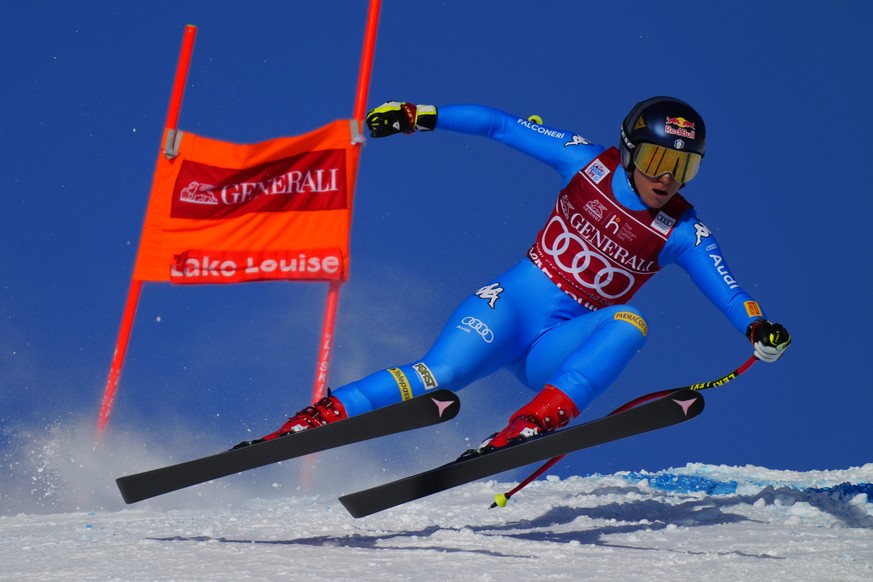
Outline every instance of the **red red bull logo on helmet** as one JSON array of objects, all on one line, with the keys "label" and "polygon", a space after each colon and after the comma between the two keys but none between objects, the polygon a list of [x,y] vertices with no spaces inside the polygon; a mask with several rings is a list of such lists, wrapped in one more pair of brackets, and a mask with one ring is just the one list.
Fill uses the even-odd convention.
[{"label": "red red bull logo on helmet", "polygon": [[690,121],[683,117],[666,117],[665,130],[666,133],[690,139],[695,139],[695,123]]}]

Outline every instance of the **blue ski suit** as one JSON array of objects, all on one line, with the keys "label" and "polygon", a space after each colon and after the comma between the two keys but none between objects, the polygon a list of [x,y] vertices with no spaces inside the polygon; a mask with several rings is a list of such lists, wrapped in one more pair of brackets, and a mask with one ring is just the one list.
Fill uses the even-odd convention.
[{"label": "blue ski suit", "polygon": [[[648,329],[642,314],[629,304],[593,305],[570,292],[547,273],[529,255],[476,291],[458,306],[428,352],[419,360],[375,373],[332,391],[352,416],[417,396],[437,387],[457,390],[502,368],[510,369],[524,385],[538,392],[548,383],[562,390],[581,411],[616,379],[636,352],[642,347]],[[548,164],[562,176],[564,189],[584,169],[594,166],[607,149],[567,130],[546,127],[492,108],[474,105],[440,106],[436,129],[488,137]],[[751,322],[766,315],[732,277],[712,232],[700,221],[689,204],[672,226],[656,258],[659,268],[674,263],[683,268],[708,299],[722,312],[740,333],[744,333]],[[629,212],[646,210],[621,165],[608,176],[616,204]]]}]

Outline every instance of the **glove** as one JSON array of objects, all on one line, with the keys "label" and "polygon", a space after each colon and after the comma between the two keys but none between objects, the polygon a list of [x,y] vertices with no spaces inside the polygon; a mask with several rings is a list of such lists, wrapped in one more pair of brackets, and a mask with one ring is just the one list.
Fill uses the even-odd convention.
[{"label": "glove", "polygon": [[774,362],[778,359],[791,343],[791,338],[789,333],[781,324],[770,322],[764,319],[759,319],[750,324],[747,330],[747,336],[754,345],[755,357],[765,362],[770,363]]},{"label": "glove", "polygon": [[430,131],[435,128],[437,119],[437,110],[435,106],[429,105],[421,105],[417,106],[411,103],[394,101],[389,101],[371,110],[366,116],[365,123],[370,132],[371,137],[378,138],[385,137],[399,133],[412,133],[417,130]]}]

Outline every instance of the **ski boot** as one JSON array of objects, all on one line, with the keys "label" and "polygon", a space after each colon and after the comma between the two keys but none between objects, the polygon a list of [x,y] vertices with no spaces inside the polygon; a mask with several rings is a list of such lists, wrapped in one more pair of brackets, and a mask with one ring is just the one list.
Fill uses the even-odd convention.
[{"label": "ski boot", "polygon": [[533,400],[514,413],[508,424],[502,431],[493,434],[484,440],[477,449],[471,449],[460,455],[462,459],[491,452],[555,430],[566,425],[574,418],[579,415],[579,410],[570,398],[563,392],[554,386],[547,384],[544,389],[535,396]]},{"label": "ski boot", "polygon": [[339,400],[328,393],[328,395],[312,405],[305,408],[290,418],[276,431],[256,440],[240,442],[232,448],[237,449],[282,437],[289,434],[323,426],[347,418],[348,416],[342,404]]}]

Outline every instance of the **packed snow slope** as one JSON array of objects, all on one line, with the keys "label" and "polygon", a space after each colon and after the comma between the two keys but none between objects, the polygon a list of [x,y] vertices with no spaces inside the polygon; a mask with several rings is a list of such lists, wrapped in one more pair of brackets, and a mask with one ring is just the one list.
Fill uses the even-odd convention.
[{"label": "packed snow slope", "polygon": [[49,439],[6,456],[0,518],[0,580],[278,580],[316,576],[321,580],[499,581],[526,580],[660,580],[873,581],[873,463],[843,470],[796,472],[750,466],[738,467],[692,464],[659,472],[631,471],[539,480],[512,498],[505,508],[488,509],[495,495],[511,488],[514,483],[495,480],[474,483],[359,520],[348,516],[336,496],[398,476],[394,470],[373,475],[374,460],[336,451],[204,484],[132,506],[123,506],[112,481],[126,464],[155,465],[144,449],[136,463],[130,449],[123,459],[102,450]]}]

